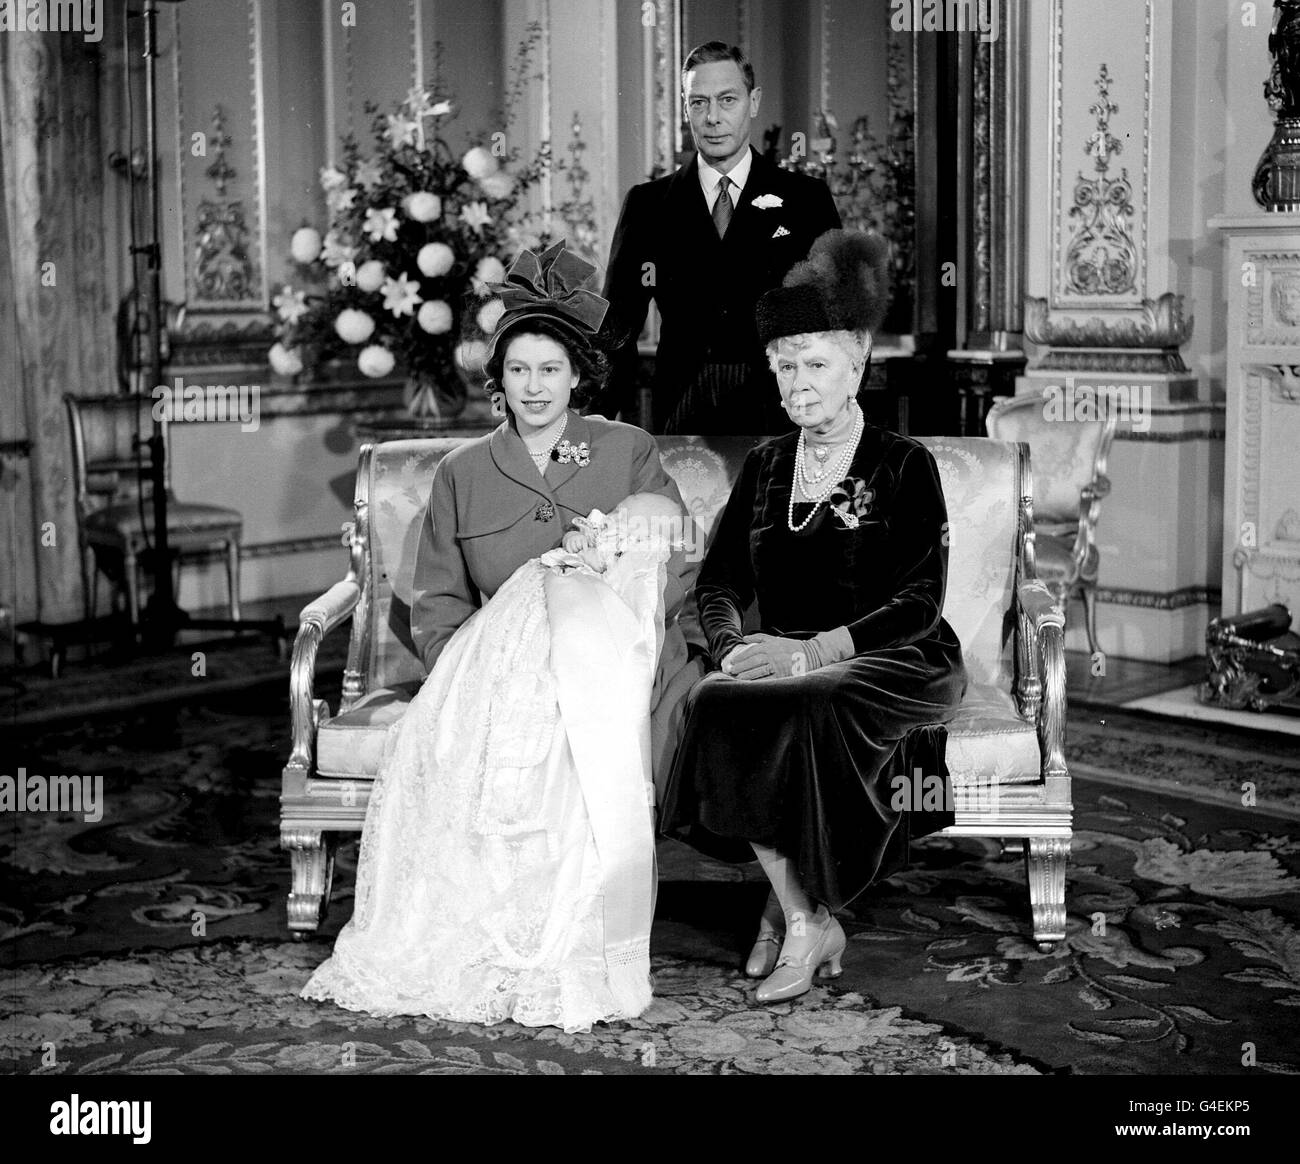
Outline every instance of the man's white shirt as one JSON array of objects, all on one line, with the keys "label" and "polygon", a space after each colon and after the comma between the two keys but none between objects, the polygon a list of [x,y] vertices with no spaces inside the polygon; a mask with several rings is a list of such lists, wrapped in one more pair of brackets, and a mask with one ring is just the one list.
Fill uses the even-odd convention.
[{"label": "man's white shirt", "polygon": [[[738,205],[740,196],[747,182],[752,163],[753,155],[752,149],[747,148],[743,157],[725,176],[730,179],[732,185],[729,189],[733,207]],[[718,170],[701,160],[698,166],[699,180],[705,197],[708,210],[712,214],[718,195],[721,179],[724,175]]]}]

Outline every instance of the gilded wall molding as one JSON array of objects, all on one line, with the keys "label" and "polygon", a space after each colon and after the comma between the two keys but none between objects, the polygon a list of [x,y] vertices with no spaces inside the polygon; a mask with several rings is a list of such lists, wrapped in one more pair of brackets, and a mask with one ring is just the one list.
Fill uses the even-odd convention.
[{"label": "gilded wall molding", "polygon": [[240,549],[241,558],[247,560],[304,553],[310,553],[340,548],[340,535],[336,533],[256,543],[244,543]]},{"label": "gilded wall molding", "polygon": [[248,0],[249,58],[253,136],[254,187],[257,207],[256,227],[258,242],[258,253],[256,264],[260,287],[258,306],[264,311],[270,309],[270,293],[266,277],[269,268],[268,231],[268,200],[265,126],[267,113],[264,83],[265,57],[264,24],[267,14],[264,0]]},{"label": "gilded wall molding", "polygon": [[649,170],[668,174],[675,169],[677,154],[681,147],[677,70],[681,52],[680,0],[655,0],[655,22],[650,31],[652,46],[652,84],[646,87],[652,96],[654,115],[654,150]]},{"label": "gilded wall molding", "polygon": [[972,116],[974,204],[973,208],[974,250],[971,313],[967,333],[987,333],[990,329],[991,287],[991,242],[992,224],[990,178],[990,155],[993,148],[991,127],[992,113],[991,73],[993,42],[983,43],[971,34],[964,42],[974,46]]},{"label": "gilded wall molding", "polygon": [[818,23],[819,37],[818,51],[819,55],[819,75],[818,108],[823,113],[831,108],[830,91],[831,93],[830,56],[828,47],[830,42],[832,18],[831,9],[831,0],[821,0]]},{"label": "gilded wall molding", "polygon": [[1097,601],[1105,604],[1166,611],[1178,610],[1197,605],[1219,604],[1222,595],[1218,588],[1206,586],[1189,586],[1170,591],[1162,592],[1123,588],[1098,587],[1095,593]]}]

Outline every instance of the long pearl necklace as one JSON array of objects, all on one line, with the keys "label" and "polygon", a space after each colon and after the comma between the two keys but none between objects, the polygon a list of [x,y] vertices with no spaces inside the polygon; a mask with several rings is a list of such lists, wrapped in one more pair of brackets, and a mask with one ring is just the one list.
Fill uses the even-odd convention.
[{"label": "long pearl necklace", "polygon": [[[800,429],[796,454],[796,466],[792,481],[788,507],[787,524],[791,532],[798,533],[809,525],[820,508],[846,474],[851,464],[864,429],[864,415],[854,403],[855,414],[853,428],[849,437],[835,458],[816,474],[810,475],[807,470],[807,453],[806,430]],[[802,479],[804,494],[811,503],[810,511],[801,523],[796,524],[794,518],[795,494]]]},{"label": "long pearl necklace", "polygon": [[540,452],[529,451],[529,455],[540,473],[544,474],[547,464],[551,457],[553,451],[561,439],[567,426],[567,411],[560,424],[546,448]]}]

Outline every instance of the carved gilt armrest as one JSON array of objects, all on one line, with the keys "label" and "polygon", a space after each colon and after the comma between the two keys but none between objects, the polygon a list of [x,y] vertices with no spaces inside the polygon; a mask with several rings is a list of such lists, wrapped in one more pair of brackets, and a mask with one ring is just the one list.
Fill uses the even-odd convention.
[{"label": "carved gilt armrest", "polygon": [[321,712],[313,698],[315,662],[320,645],[325,635],[349,616],[356,607],[361,597],[361,586],[354,578],[350,577],[337,583],[302,610],[292,655],[290,681],[293,750],[288,765],[309,771],[311,767],[317,726]]},{"label": "carved gilt armrest", "polygon": [[1042,758],[1042,773],[1050,801],[1058,797],[1068,801],[1067,770],[1064,757],[1064,729],[1066,709],[1066,678],[1064,648],[1065,618],[1064,609],[1042,580],[1034,578],[1020,583],[1017,592],[1022,633],[1028,637],[1027,652],[1035,663],[1036,677],[1041,684],[1039,704],[1033,710],[1038,733]]},{"label": "carved gilt armrest", "polygon": [[1081,578],[1089,581],[1095,578],[1099,556],[1096,544],[1096,532],[1102,500],[1112,491],[1109,478],[1103,474],[1099,474],[1080,490],[1080,501],[1076,536],[1073,550],[1074,578],[1070,580],[1071,584]]}]

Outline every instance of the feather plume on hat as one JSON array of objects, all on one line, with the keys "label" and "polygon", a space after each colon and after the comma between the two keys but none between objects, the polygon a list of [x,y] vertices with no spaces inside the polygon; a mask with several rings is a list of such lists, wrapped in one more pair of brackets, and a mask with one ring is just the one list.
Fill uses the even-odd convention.
[{"label": "feather plume on hat", "polygon": [[756,312],[759,337],[764,346],[784,336],[836,330],[874,332],[883,319],[889,304],[889,244],[880,236],[835,228],[822,234],[813,244],[806,260],[792,266],[781,287],[768,292],[759,299]]}]

